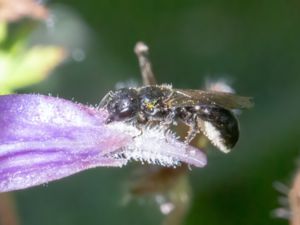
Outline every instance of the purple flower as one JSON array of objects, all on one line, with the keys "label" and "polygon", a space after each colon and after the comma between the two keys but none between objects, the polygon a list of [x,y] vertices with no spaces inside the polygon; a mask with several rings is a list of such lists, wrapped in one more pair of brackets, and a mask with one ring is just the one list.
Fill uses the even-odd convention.
[{"label": "purple flower", "polygon": [[130,160],[134,160],[167,166],[176,166],[183,162],[200,168],[206,165],[206,156],[199,150],[179,141],[174,134],[161,127],[138,127],[122,122],[117,122],[106,125],[107,112],[101,109],[76,103],[58,98],[40,95],[5,95],[0,97],[0,192],[22,189],[62,178],[86,169],[103,166],[112,167],[120,167],[124,165]]}]

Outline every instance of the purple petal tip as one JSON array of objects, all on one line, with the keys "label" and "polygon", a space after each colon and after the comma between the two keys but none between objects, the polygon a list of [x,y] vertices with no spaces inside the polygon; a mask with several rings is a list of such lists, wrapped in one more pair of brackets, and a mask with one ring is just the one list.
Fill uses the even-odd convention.
[{"label": "purple petal tip", "polygon": [[36,95],[7,95],[0,98],[0,192],[20,189],[40,184],[61,178],[78,172],[86,169],[98,166],[122,166],[126,161],[109,159],[102,155],[108,152],[116,150],[130,142],[131,136],[113,131],[103,126],[106,116],[105,112],[101,111],[65,100],[48,96]]}]

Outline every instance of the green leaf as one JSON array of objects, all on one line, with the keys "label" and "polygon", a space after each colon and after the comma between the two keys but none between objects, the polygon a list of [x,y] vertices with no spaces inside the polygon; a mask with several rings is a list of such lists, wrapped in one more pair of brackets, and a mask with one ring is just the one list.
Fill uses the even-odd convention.
[{"label": "green leaf", "polygon": [[27,86],[32,85],[41,81],[45,79],[52,69],[58,65],[65,58],[66,54],[65,50],[61,47],[47,46],[35,46],[28,50],[19,54],[15,55],[16,54],[8,55],[0,51],[0,90],[5,89],[9,90],[13,90]]},{"label": "green leaf", "polygon": [[1,23],[0,21],[0,45],[6,38],[7,32],[7,28],[6,23],[2,21]]}]

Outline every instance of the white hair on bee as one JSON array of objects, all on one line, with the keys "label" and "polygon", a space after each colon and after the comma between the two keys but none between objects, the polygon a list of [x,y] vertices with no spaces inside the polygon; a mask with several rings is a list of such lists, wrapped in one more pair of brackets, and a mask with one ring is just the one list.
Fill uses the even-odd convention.
[{"label": "white hair on bee", "polygon": [[212,143],[214,145],[218,148],[223,152],[225,153],[229,153],[231,149],[228,148],[224,143],[225,140],[223,139],[221,134],[219,130],[211,123],[206,121],[203,122],[202,130],[204,134]]},{"label": "white hair on bee", "polygon": [[164,83],[165,84],[157,85],[158,86],[162,88],[172,89],[173,88],[172,84],[168,84]]}]

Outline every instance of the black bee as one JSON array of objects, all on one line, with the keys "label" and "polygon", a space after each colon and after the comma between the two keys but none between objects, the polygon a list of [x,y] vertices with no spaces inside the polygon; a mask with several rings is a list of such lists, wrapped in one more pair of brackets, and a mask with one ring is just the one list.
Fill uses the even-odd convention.
[{"label": "black bee", "polygon": [[107,124],[116,121],[124,121],[133,122],[139,124],[144,124],[150,122],[158,122],[164,125],[168,125],[173,124],[180,120],[189,126],[190,129],[185,140],[188,144],[201,130],[212,143],[222,151],[227,153],[234,147],[238,140],[239,136],[239,125],[237,119],[231,110],[236,109],[250,108],[253,104],[251,98],[234,95],[229,93],[208,91],[181,89],[174,89],[168,85],[149,85],[137,88],[125,88],[110,92],[101,100],[100,107],[106,108],[109,113]]}]

